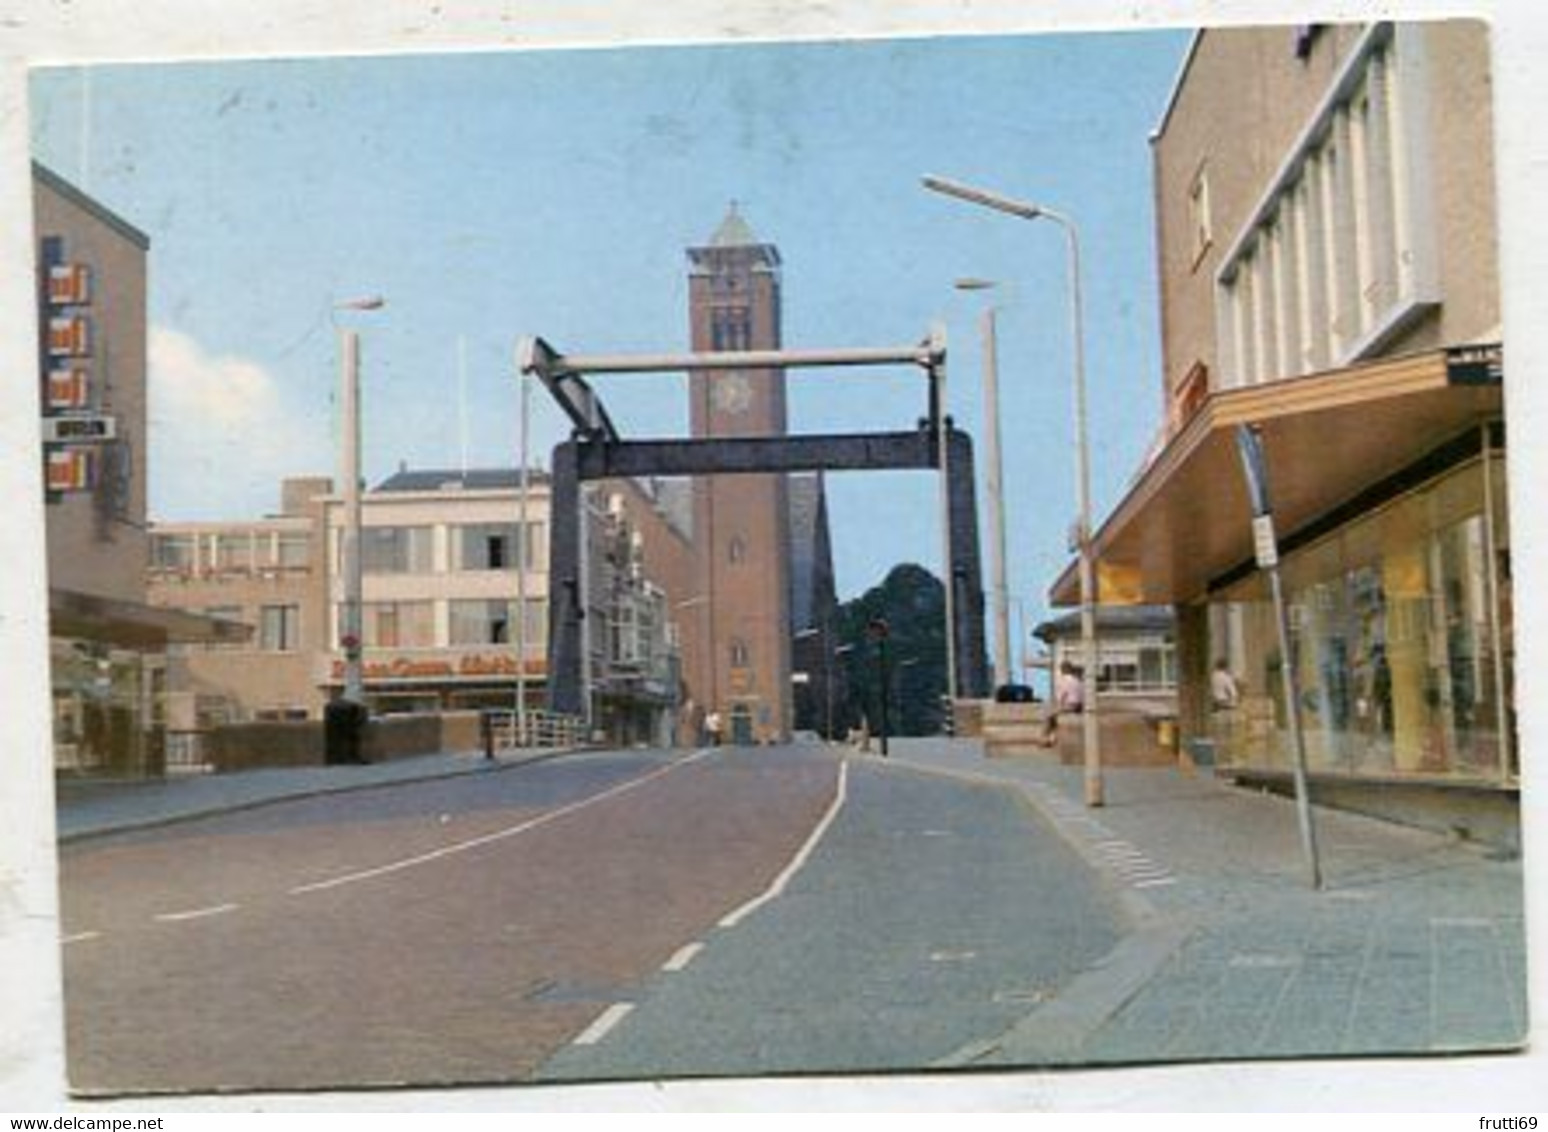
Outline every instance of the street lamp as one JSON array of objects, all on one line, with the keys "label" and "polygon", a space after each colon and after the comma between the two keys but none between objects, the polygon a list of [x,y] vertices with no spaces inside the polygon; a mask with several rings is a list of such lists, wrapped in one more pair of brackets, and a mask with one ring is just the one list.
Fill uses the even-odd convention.
[{"label": "street lamp", "polygon": [[1080,251],[1077,227],[1064,215],[1036,204],[1008,198],[996,193],[932,175],[921,179],[926,189],[1027,220],[1047,219],[1062,228],[1067,240],[1073,364],[1075,434],[1077,478],[1080,614],[1084,664],[1083,681],[1084,791],[1086,805],[1096,807],[1104,805],[1096,688],[1097,648],[1095,625],[1095,578],[1091,543],[1090,484],[1087,427]]},{"label": "street lamp", "polygon": [[[987,442],[986,477],[986,494],[991,527],[991,583],[995,636],[994,661],[998,684],[1015,683],[1011,661],[1008,592],[1006,578],[1007,565],[1003,471],[997,366],[996,306],[990,301],[983,308],[981,322],[984,373],[983,377]],[[963,292],[990,291],[998,285],[995,281],[981,278],[964,278],[956,280],[955,287]]]},{"label": "street lamp", "polygon": [[[362,660],[362,584],[361,535],[362,523],[360,489],[361,467],[360,352],[359,333],[351,327],[339,326],[341,369],[341,471],[344,513],[340,544],[340,571],[345,585],[340,613],[340,640],[345,656],[343,700],[358,705],[364,702]],[[381,309],[386,303],[379,295],[334,303],[333,311],[373,311]]]}]

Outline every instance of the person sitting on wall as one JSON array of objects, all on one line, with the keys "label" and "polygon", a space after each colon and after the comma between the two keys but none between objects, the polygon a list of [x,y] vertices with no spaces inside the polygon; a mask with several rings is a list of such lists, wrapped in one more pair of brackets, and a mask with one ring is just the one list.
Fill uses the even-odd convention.
[{"label": "person sitting on wall", "polygon": [[1216,661],[1210,683],[1212,708],[1216,711],[1230,710],[1240,706],[1240,690],[1239,685],[1226,660],[1222,658]]},{"label": "person sitting on wall", "polygon": [[1079,714],[1084,710],[1084,685],[1078,669],[1070,662],[1066,661],[1061,663],[1054,690],[1053,709],[1048,713],[1044,746],[1054,746],[1057,741],[1059,718],[1066,713]]}]

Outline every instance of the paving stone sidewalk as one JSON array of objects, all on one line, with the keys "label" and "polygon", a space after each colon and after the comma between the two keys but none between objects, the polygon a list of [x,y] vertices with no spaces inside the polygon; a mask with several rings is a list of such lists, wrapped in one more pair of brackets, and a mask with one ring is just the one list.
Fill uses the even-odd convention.
[{"label": "paving stone sidewalk", "polygon": [[1173,769],[1111,769],[1105,774],[1106,806],[1091,811],[1082,804],[1082,771],[1039,758],[987,759],[976,742],[918,740],[893,742],[893,760],[901,766],[1012,783],[1125,898],[1135,930],[1107,959],[999,1039],[960,1052],[952,1063],[979,1065],[1118,1063],[1515,1050],[1527,1039],[1526,960],[1521,863],[1512,856],[1434,833],[1320,807],[1314,809],[1324,882],[1321,891],[1310,888],[1293,802]]},{"label": "paving stone sidewalk", "polygon": [[61,779],[56,784],[58,838],[62,843],[110,833],[157,826],[287,799],[504,769],[564,754],[564,750],[541,748],[499,752],[492,761],[480,751],[448,752],[365,764],[263,769],[222,774],[188,774],[148,780]]}]

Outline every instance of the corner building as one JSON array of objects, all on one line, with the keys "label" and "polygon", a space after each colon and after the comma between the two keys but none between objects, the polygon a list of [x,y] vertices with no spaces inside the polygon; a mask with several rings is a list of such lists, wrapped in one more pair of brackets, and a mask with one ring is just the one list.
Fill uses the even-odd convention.
[{"label": "corner building", "polygon": [[[1510,841],[1521,768],[1514,737],[1510,538],[1504,470],[1505,433],[1488,32],[1482,22],[1448,21],[1207,30],[1196,36],[1153,141],[1167,419],[1161,446],[1096,536],[1101,601],[1167,602],[1177,607],[1180,721],[1192,747],[1237,781],[1282,787],[1289,777],[1292,712],[1298,715],[1317,798]],[[1262,435],[1291,629],[1289,656],[1281,652],[1265,572],[1257,567],[1236,430],[1252,423]],[[1238,710],[1211,710],[1210,670],[1224,660],[1243,688]],[[1295,704],[1283,692],[1287,664],[1300,685]],[[1056,584],[1056,600],[1073,594],[1073,570]]]}]

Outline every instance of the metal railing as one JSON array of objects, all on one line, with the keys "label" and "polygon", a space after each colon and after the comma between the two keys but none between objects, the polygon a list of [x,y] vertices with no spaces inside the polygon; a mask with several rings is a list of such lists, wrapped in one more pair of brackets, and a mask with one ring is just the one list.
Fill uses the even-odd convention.
[{"label": "metal railing", "polygon": [[214,769],[208,757],[206,742],[208,730],[168,730],[164,734],[165,774],[195,774],[209,772]]},{"label": "metal railing", "polygon": [[496,749],[533,748],[560,748],[580,746],[585,742],[585,724],[580,717],[544,711],[528,711],[523,718],[511,709],[488,709],[483,712],[484,725],[489,728]]}]

